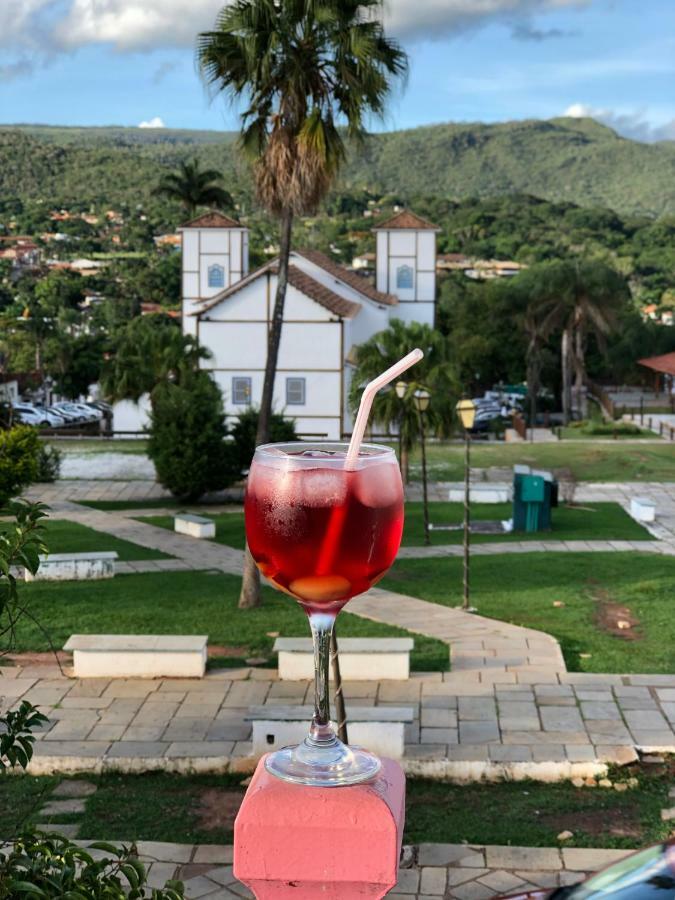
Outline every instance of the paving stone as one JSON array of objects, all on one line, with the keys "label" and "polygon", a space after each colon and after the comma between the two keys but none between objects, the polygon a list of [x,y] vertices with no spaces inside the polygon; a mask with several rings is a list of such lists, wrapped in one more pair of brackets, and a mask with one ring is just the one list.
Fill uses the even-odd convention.
[{"label": "paving stone", "polygon": [[583,727],[583,723],[580,714],[576,708],[568,707],[555,707],[541,705],[540,710],[541,720],[545,731],[582,731]]},{"label": "paving stone", "polygon": [[108,758],[133,757],[151,758],[156,757],[163,757],[169,745],[167,742],[151,741],[144,742],[138,741],[117,741],[112,744],[108,753]]},{"label": "paving stone", "polygon": [[147,877],[147,887],[152,888],[159,889],[163,888],[167,881],[175,877],[177,865],[172,862],[153,862],[149,867]]},{"label": "paving stone", "polygon": [[559,885],[560,872],[520,870],[514,873],[527,883],[535,885],[540,888],[553,888]]},{"label": "paving stone", "polygon": [[675,702],[662,702],[661,705],[662,712],[671,723],[675,722]]},{"label": "paving stone", "polygon": [[44,804],[40,811],[40,815],[47,815],[51,816],[58,815],[76,813],[83,813],[85,810],[85,800],[81,798],[69,798],[61,799],[51,800]]},{"label": "paving stone", "polygon": [[659,731],[667,729],[667,722],[663,715],[656,711],[646,710],[631,710],[625,712],[624,717],[631,731]]},{"label": "paving stone", "polygon": [[458,729],[446,728],[423,727],[420,731],[420,741],[424,744],[458,744]]},{"label": "paving stone", "polygon": [[395,889],[398,893],[409,894],[416,894],[418,890],[420,877],[420,873],[418,869],[400,869]]},{"label": "paving stone", "polygon": [[[145,742],[149,742],[160,741],[169,722],[158,724],[159,723],[143,725],[132,723],[125,731],[122,740],[126,741]],[[134,722],[139,718],[137,717]]]},{"label": "paving stone", "polygon": [[498,892],[477,881],[471,881],[452,887],[446,895],[452,898],[457,898],[457,900],[488,900]]},{"label": "paving stone", "polygon": [[159,861],[173,862],[178,864],[187,863],[191,860],[193,849],[192,844],[184,844],[168,842],[146,841],[137,841],[136,844],[139,856]]},{"label": "paving stone", "polygon": [[577,848],[563,848],[562,852],[565,868],[577,871],[596,871],[617,861],[635,851],[628,850],[595,849]]},{"label": "paving stone", "polygon": [[429,708],[423,705],[421,710],[420,719],[421,727],[442,728],[457,728],[457,713],[454,709],[444,708]]},{"label": "paving stone", "polygon": [[535,762],[563,762],[568,759],[564,745],[560,744],[542,744],[540,745],[535,745],[531,747],[532,759]]},{"label": "paving stone", "polygon": [[465,761],[486,762],[489,757],[488,744],[468,744],[452,745],[448,746],[447,751],[448,758],[454,761]]},{"label": "paving stone", "polygon": [[208,896],[214,893],[218,886],[213,881],[202,875],[191,878],[184,881],[184,896],[187,898],[198,898]]},{"label": "paving stone", "polygon": [[[418,863],[422,866],[445,866],[457,863],[460,867],[464,865],[464,860],[468,857],[475,858],[478,853],[483,861],[482,852],[473,847],[463,844],[421,843],[418,848]],[[474,871],[475,867],[472,862],[471,871]]]},{"label": "paving stone", "polygon": [[447,885],[450,887],[465,883],[468,881],[477,879],[480,876],[489,872],[488,868],[479,868],[457,867],[453,866],[447,869]]},{"label": "paving stone", "polygon": [[110,746],[110,742],[104,741],[43,741],[38,742],[35,746],[34,755],[41,758],[53,756],[64,757],[85,757],[92,758],[103,757]]},{"label": "paving stone", "polygon": [[458,699],[458,710],[460,720],[465,720],[470,721],[474,720],[481,721],[483,720],[491,722],[496,720],[496,707],[493,698],[464,697],[460,696]]},{"label": "paving stone", "polygon": [[35,825],[35,830],[51,833],[56,833],[68,838],[73,839],[77,837],[80,825],[71,823],[50,823],[39,823]]},{"label": "paving stone", "polygon": [[582,701],[580,705],[582,717],[587,720],[617,720],[621,721],[621,714],[617,705],[613,702]]},{"label": "paving stone", "polygon": [[442,897],[445,891],[447,876],[447,871],[445,867],[423,866],[420,871],[420,879],[419,892],[423,894],[438,895]]},{"label": "paving stone", "polygon": [[476,880],[501,894],[509,893],[522,884],[524,880],[511,872],[506,871],[502,869],[494,871]]},{"label": "paving stone", "polygon": [[211,863],[223,865],[231,865],[233,861],[233,845],[197,845],[192,860],[195,863]]},{"label": "paving stone", "polygon": [[89,740],[114,741],[121,739],[127,727],[125,724],[97,724],[90,732],[88,736]]},{"label": "paving stone", "polygon": [[554,870],[562,868],[562,861],[558,850],[551,848],[537,848],[498,846],[487,846],[485,851],[486,855],[486,863],[488,867],[498,869],[535,869]]},{"label": "paving stone", "polygon": [[517,745],[489,744],[489,751],[490,759],[495,762],[529,762],[532,758],[532,753],[531,748],[527,746]]},{"label": "paving stone", "polygon": [[166,757],[228,757],[232,752],[234,748],[234,741],[188,741],[186,742],[172,742],[169,746],[166,752]]},{"label": "paving stone", "polygon": [[460,743],[467,744],[481,744],[499,739],[499,729],[496,720],[490,721],[460,721],[459,726],[459,735]]},{"label": "paving stone", "polygon": [[86,797],[95,793],[97,789],[97,785],[90,782],[79,779],[68,779],[60,782],[51,793],[50,797],[77,798]]}]

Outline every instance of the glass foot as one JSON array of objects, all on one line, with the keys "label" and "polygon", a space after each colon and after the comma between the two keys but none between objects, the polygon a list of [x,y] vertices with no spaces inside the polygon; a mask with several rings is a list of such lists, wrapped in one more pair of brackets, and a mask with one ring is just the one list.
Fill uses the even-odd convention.
[{"label": "glass foot", "polygon": [[276,777],[289,782],[319,787],[335,787],[359,784],[373,779],[381,770],[381,761],[373,754],[359,747],[349,747],[334,737],[331,741],[317,742],[309,738],[299,745],[287,747],[269,754],[265,761],[265,769]]}]

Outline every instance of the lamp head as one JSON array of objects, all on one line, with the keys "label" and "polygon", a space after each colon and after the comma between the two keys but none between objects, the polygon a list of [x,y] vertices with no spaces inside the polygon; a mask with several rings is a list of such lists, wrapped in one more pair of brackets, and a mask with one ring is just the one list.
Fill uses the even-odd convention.
[{"label": "lamp head", "polygon": [[402,400],[404,397],[407,390],[408,384],[402,380],[398,380],[395,385],[395,391],[398,399]]},{"label": "lamp head", "polygon": [[430,400],[430,395],[429,391],[423,389],[419,389],[414,392],[413,397],[416,408],[419,412],[425,412],[428,408]]},{"label": "lamp head", "polygon": [[465,430],[470,431],[474,424],[476,409],[475,405],[471,399],[467,398],[463,398],[456,404],[456,411]]}]

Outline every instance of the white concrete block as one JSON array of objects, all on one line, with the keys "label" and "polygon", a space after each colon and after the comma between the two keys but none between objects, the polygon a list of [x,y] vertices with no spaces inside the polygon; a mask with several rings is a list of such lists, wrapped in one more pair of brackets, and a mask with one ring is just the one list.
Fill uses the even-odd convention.
[{"label": "white concrete block", "polygon": [[[512,498],[512,487],[508,485],[490,484],[471,484],[469,491],[470,503],[486,503],[494,504],[511,502]],[[449,502],[464,502],[464,488],[462,484],[449,488]]]},{"label": "white concrete block", "polygon": [[643,522],[654,522],[656,517],[656,506],[655,502],[646,498],[636,497],[631,498],[630,511],[631,516],[638,521]]},{"label": "white concrete block", "polygon": [[113,551],[100,551],[96,552],[40,555],[40,567],[35,575],[25,570],[24,577],[26,582],[39,581],[86,580],[94,580],[114,577],[114,564],[118,557],[117,553]]},{"label": "white concrete block", "polygon": [[[344,680],[377,681],[384,679],[397,680],[408,680],[410,672],[410,653],[414,645],[413,638],[344,638],[339,640],[339,654],[341,675]],[[306,638],[278,638],[274,645],[274,651],[278,653],[279,676],[281,680],[312,680],[314,676],[314,659],[311,639]]]},{"label": "white concrete block", "polygon": [[194,515],[184,514],[179,514],[174,517],[174,528],[175,532],[199,539],[209,539],[215,537],[216,530],[215,523],[209,518]]},{"label": "white concrete block", "polygon": [[175,677],[202,678],[205,673],[207,654],[207,635],[72,635],[64,646],[64,650],[73,652],[74,673],[75,677],[100,677],[115,678],[140,677],[144,678]]},{"label": "white concrete block", "polygon": [[[349,744],[364,747],[377,755],[400,759],[404,752],[404,724],[414,718],[412,708],[380,707],[354,708],[347,710]],[[248,718],[252,719],[252,737],[253,755],[257,756],[290,745],[299,743],[307,736],[313,710],[309,707],[277,707],[276,706],[252,707]]]}]

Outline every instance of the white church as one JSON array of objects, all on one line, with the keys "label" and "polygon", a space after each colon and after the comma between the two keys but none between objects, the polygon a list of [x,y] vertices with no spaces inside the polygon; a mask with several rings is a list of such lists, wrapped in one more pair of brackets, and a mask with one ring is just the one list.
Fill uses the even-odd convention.
[{"label": "white church", "polygon": [[[353,348],[385,328],[392,318],[434,325],[436,293],[436,226],[409,211],[401,211],[376,228],[376,285],[315,250],[292,250],[280,348],[274,394],[274,410],[294,419],[299,436],[335,440],[351,432],[352,420],[347,404],[348,389],[353,370]],[[182,226],[182,320],[184,333],[195,335],[212,356],[201,365],[211,371],[223,394],[225,412],[231,418],[250,405],[260,404],[266,359],[267,339],[275,299],[278,261],[274,259],[251,273],[248,266],[248,229],[219,212],[209,212]]]}]

